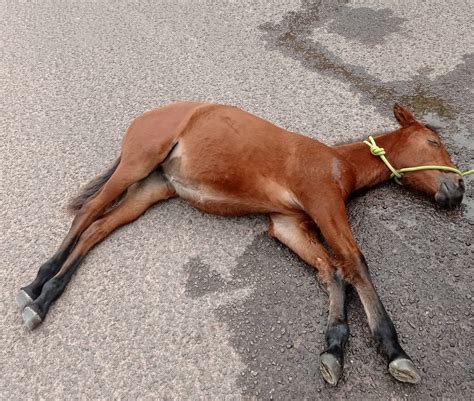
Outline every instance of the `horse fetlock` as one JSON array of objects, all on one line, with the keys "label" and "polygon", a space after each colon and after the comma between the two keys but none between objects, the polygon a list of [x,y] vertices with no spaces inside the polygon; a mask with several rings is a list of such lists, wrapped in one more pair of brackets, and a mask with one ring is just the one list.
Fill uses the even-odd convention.
[{"label": "horse fetlock", "polygon": [[327,329],[326,332],[326,341],[329,347],[333,345],[340,347],[344,346],[349,336],[349,327],[346,321],[330,325]]}]

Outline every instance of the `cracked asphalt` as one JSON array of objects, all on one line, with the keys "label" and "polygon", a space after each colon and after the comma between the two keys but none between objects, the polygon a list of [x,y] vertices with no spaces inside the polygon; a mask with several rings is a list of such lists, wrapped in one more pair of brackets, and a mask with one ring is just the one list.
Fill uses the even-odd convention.
[{"label": "cracked asphalt", "polygon": [[441,211],[430,200],[389,183],[364,193],[350,202],[348,208],[353,231],[370,266],[377,289],[400,334],[402,344],[424,375],[419,386],[404,385],[392,379],[369,334],[360,301],[352,294],[349,310],[351,335],[347,346],[344,375],[336,388],[325,385],[319,373],[319,353],[323,350],[328,298],[309,267],[282,245],[266,236],[266,217],[224,218],[203,214],[177,198],[153,207],[138,221],[119,230],[92,251],[42,325],[32,332],[23,327],[14,299],[19,288],[33,279],[40,264],[55,251],[71,223],[65,208],[68,199],[116,157],[124,131],[134,117],[151,108],[179,100],[204,100],[236,105],[284,127],[333,145],[397,127],[390,109],[398,101],[413,110],[419,119],[435,125],[460,169],[472,168],[474,161],[473,34],[474,16],[472,2],[423,1],[402,7],[399,2],[357,1],[210,1],[71,1],[1,0],[0,118],[1,176],[0,210],[2,267],[0,271],[0,399],[321,399],[387,400],[472,399],[473,390],[473,263],[474,189],[469,178],[464,202],[458,210]]}]

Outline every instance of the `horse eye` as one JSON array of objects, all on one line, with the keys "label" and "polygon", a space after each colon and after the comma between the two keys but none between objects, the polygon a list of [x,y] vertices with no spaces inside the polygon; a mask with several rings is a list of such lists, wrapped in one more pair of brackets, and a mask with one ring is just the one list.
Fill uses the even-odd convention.
[{"label": "horse eye", "polygon": [[437,141],[429,139],[428,138],[427,142],[434,146],[438,148],[440,147],[440,145]]}]

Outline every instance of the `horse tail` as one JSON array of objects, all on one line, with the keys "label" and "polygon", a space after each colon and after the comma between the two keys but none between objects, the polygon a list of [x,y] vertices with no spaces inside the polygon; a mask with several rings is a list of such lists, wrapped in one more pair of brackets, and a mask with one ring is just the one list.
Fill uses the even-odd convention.
[{"label": "horse tail", "polygon": [[67,207],[70,212],[74,213],[81,209],[82,206],[91,199],[95,197],[105,184],[110,178],[117,168],[120,162],[120,157],[114,161],[112,166],[91,181],[85,186],[81,189],[80,193],[70,200]]}]

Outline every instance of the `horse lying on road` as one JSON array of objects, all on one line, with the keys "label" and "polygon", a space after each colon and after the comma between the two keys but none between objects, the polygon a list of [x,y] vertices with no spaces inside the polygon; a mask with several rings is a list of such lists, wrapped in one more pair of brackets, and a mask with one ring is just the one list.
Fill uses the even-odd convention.
[{"label": "horse lying on road", "polygon": [[[361,299],[372,334],[387,359],[389,372],[399,381],[413,383],[420,382],[420,375],[410,358],[400,345],[395,328],[382,303],[372,282],[366,262],[352,235],[346,212],[345,203],[351,193],[390,180],[391,170],[361,142],[329,147],[311,138],[285,130],[235,107],[207,103],[179,102],[147,112],[133,121],[124,138],[120,156],[112,167],[93,181],[70,204],[76,214],[69,231],[55,255],[41,266],[35,280],[20,290],[17,299],[25,323],[31,330],[44,320],[50,306],[61,294],[87,253],[117,228],[135,220],[155,203],[178,196],[202,211],[222,215],[267,214],[269,218],[269,234],[283,243],[316,269],[329,294],[329,310],[326,336],[327,346],[320,359],[321,374],[328,383],[336,385],[342,373],[344,347],[349,335],[346,308],[346,286],[352,285]],[[399,177],[405,186],[426,193],[442,206],[453,207],[462,203],[464,184],[438,135],[430,128],[417,121],[411,113],[399,105],[395,105],[394,114],[401,128],[375,138],[395,168],[417,165],[442,165],[445,169],[414,171]],[[318,241],[318,229],[332,252]]]}]

